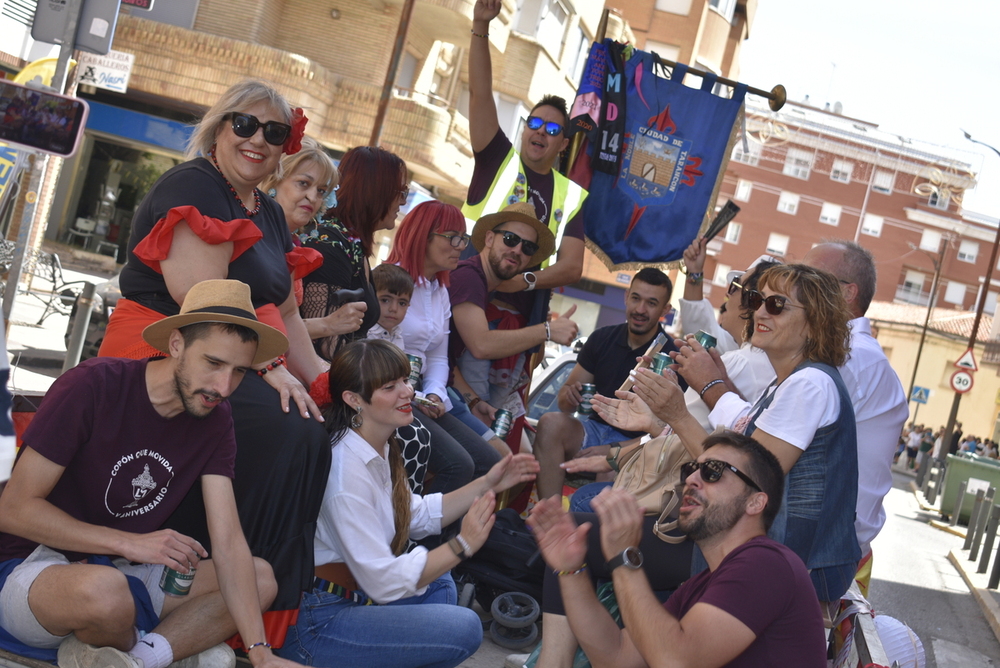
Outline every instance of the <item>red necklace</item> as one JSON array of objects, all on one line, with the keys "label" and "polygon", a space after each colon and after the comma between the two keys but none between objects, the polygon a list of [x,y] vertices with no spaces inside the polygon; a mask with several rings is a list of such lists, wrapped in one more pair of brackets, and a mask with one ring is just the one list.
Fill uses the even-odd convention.
[{"label": "red necklace", "polygon": [[254,208],[251,210],[246,207],[236,190],[223,173],[217,161],[214,148],[210,152],[211,160],[233,195],[248,218],[252,217],[259,212],[261,204],[259,192],[257,188],[253,189],[254,201]]}]

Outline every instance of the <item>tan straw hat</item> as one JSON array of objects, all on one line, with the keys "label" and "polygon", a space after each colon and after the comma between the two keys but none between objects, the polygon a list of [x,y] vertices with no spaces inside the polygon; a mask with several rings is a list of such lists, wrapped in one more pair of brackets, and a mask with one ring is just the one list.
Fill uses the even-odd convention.
[{"label": "tan straw hat", "polygon": [[167,317],[148,326],[143,331],[142,335],[147,344],[169,355],[168,343],[170,334],[174,329],[197,323],[225,323],[243,326],[255,331],[259,337],[257,351],[252,364],[258,364],[276,357],[286,352],[288,348],[288,340],[282,332],[261,322],[256,318],[251,299],[249,286],[239,280],[204,280],[190,288],[178,315]]},{"label": "tan straw hat", "polygon": [[471,243],[476,250],[481,252],[484,248],[486,233],[493,230],[502,223],[513,221],[524,223],[534,228],[537,232],[539,249],[531,258],[531,266],[543,261],[555,251],[555,237],[551,230],[537,219],[533,205],[526,202],[517,202],[507,206],[499,212],[482,216],[475,225],[471,237]]}]

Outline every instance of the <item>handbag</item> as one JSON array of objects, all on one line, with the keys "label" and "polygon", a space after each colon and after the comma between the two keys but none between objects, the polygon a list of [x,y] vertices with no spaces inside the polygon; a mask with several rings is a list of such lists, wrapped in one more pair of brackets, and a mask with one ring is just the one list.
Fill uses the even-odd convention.
[{"label": "handbag", "polygon": [[663,542],[678,544],[686,540],[685,536],[668,535],[677,528],[677,511],[680,501],[680,467],[693,458],[678,436],[672,432],[651,440],[629,453],[626,459],[620,463],[619,470],[612,488],[627,490],[636,496],[646,515],[657,515],[658,519],[654,525],[654,532]]}]

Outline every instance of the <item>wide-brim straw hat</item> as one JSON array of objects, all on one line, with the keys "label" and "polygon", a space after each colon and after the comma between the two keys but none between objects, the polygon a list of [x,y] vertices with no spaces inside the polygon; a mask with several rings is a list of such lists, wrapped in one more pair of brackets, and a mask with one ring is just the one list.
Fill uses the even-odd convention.
[{"label": "wide-brim straw hat", "polygon": [[531,258],[531,266],[541,263],[555,251],[555,237],[551,230],[537,219],[533,205],[526,202],[517,202],[507,206],[499,212],[482,216],[475,225],[471,237],[471,243],[476,250],[480,252],[484,249],[486,233],[493,230],[502,223],[513,221],[524,223],[534,228],[537,232],[539,249]]},{"label": "wide-brim straw hat", "polygon": [[168,344],[170,333],[175,329],[198,323],[221,323],[241,325],[258,333],[258,345],[253,364],[258,364],[276,357],[286,352],[288,348],[288,340],[282,332],[258,320],[253,309],[249,286],[238,280],[219,279],[202,281],[191,287],[185,298],[179,314],[162,319],[146,327],[142,334],[144,340],[156,349],[169,354]]}]

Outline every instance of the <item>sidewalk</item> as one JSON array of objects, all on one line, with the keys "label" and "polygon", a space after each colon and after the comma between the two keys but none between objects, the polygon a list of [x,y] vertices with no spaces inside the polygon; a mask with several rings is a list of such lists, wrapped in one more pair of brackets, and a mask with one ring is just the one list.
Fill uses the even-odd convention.
[{"label": "sidewalk", "polygon": [[[28,294],[17,294],[11,315],[7,341],[7,347],[11,370],[10,390],[15,394],[25,392],[38,393],[45,392],[60,374],[66,354],[65,338],[70,317],[59,313],[49,315],[41,326],[36,324],[45,309],[41,301]],[[113,274],[103,270],[99,263],[111,259],[99,255],[95,261],[87,261],[93,253],[71,253],[62,245],[45,246],[45,251],[57,251],[63,264],[63,275],[66,281],[87,281],[97,284],[107,281]],[[39,281],[39,287],[49,287],[43,281]]]}]

